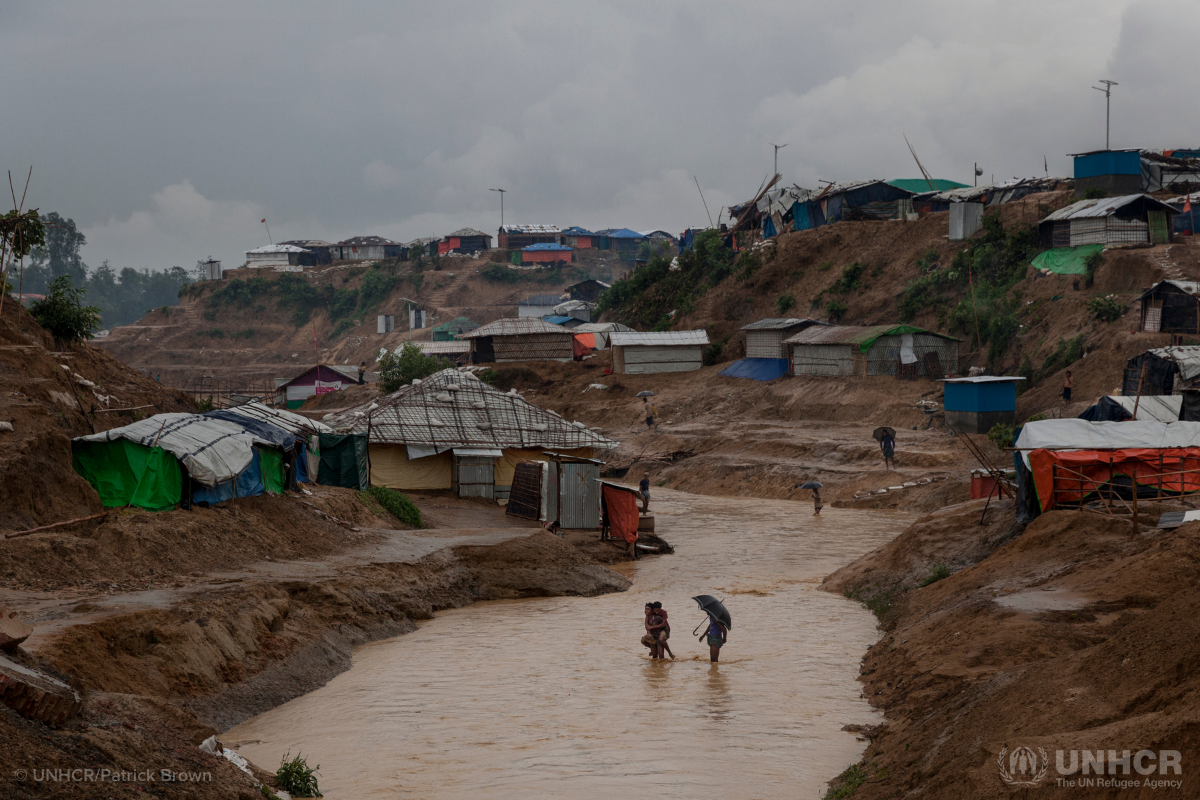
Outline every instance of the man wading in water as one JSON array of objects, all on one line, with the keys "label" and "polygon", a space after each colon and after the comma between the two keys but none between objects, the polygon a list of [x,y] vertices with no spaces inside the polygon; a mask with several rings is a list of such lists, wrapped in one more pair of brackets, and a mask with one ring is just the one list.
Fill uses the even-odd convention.
[{"label": "man wading in water", "polygon": [[645,627],[646,633],[642,638],[641,643],[650,649],[650,658],[655,659],[664,659],[664,651],[674,660],[674,656],[666,642],[669,635],[669,625],[667,621],[667,613],[663,611],[661,602],[646,603],[645,610]]}]

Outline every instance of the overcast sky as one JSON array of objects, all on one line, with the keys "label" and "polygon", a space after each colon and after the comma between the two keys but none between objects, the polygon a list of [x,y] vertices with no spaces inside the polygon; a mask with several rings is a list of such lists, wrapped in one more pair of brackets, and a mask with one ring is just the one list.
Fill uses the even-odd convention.
[{"label": "overcast sky", "polygon": [[210,254],[235,267],[246,249],[266,244],[265,216],[275,240],[376,234],[404,241],[471,225],[494,234],[500,219],[496,188],[506,188],[505,221],[678,231],[707,219],[692,177],[698,177],[712,214],[751,195],[772,168],[772,142],[789,144],[779,154],[779,168],[788,183],[919,176],[902,133],[934,176],[970,183],[973,161],[996,179],[1044,174],[1071,175],[1068,153],[1104,147],[1104,97],[1090,88],[1101,78],[1114,79],[1112,147],[1200,147],[1199,88],[1190,59],[1200,26],[1194,3],[1170,0],[1005,0],[1001,2],[634,2],[245,2],[75,2],[7,0],[0,6],[0,166],[22,176],[32,163],[31,205],[73,218],[88,235],[85,259],[91,266],[188,267]]}]

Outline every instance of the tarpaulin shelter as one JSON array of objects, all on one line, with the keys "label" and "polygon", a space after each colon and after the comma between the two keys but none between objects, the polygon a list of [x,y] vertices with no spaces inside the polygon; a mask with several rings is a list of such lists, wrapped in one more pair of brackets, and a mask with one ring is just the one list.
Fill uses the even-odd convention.
[{"label": "tarpaulin shelter", "polygon": [[370,487],[368,463],[368,449],[367,436],[360,434],[339,435],[335,434],[320,434],[320,461],[318,481],[321,485],[327,485],[364,490]]},{"label": "tarpaulin shelter", "polygon": [[546,450],[566,456],[589,458],[618,444],[578,422],[569,422],[556,414],[533,405],[514,393],[503,393],[468,373],[449,368],[370,403],[324,419],[342,435],[369,436],[370,484],[398,489],[455,489],[455,465],[472,467],[472,486],[483,479],[477,473],[489,472],[492,482],[492,498],[507,499],[517,462],[547,460]]},{"label": "tarpaulin shelter", "polygon": [[1072,155],[1074,163],[1074,178],[1076,197],[1083,197],[1089,189],[1097,189],[1110,194],[1120,193],[1151,192],[1173,187],[1194,185],[1200,182],[1200,159],[1195,158],[1197,151],[1184,149],[1164,150],[1136,149],[1094,151]]},{"label": "tarpaulin shelter", "polygon": [[1148,350],[1128,360],[1124,369],[1121,394],[1129,396],[1168,395],[1173,393],[1177,375],[1181,384],[1189,386],[1195,384],[1200,375],[1200,346],[1173,346]]},{"label": "tarpaulin shelter", "polygon": [[749,379],[764,382],[775,380],[788,374],[788,360],[780,358],[746,358],[733,362],[722,370],[719,375],[729,377]]},{"label": "tarpaulin shelter", "polygon": [[1100,398],[1095,405],[1089,407],[1077,418],[1093,422],[1108,421],[1123,421],[1133,419],[1135,411],[1139,421],[1174,422],[1182,419],[1183,395],[1166,395],[1164,396],[1105,396]]},{"label": "tarpaulin shelter", "polygon": [[891,375],[899,377],[925,377],[940,379],[958,371],[958,339],[908,325],[880,325],[867,327],[845,326],[818,326],[810,327],[783,341],[792,349],[792,370],[796,375],[857,376]]},{"label": "tarpaulin shelter", "polygon": [[296,480],[294,466],[301,456],[302,441],[300,437],[274,424],[226,409],[205,412],[204,417],[223,420],[240,426],[258,440],[255,449],[260,453],[259,464],[263,486],[270,493],[281,494],[288,483]]},{"label": "tarpaulin shelter", "polygon": [[840,221],[872,219],[876,220],[903,219],[902,210],[915,194],[911,191],[883,180],[866,180],[831,184],[820,189],[807,191],[793,202],[791,212],[793,230],[805,230]]},{"label": "tarpaulin shelter", "polygon": [[87,480],[97,490],[104,508],[135,506],[154,511],[169,510],[181,501],[183,475],[176,457],[160,447],[150,447],[127,440],[120,439],[110,442],[73,442],[73,465],[76,472]]},{"label": "tarpaulin shelter", "polygon": [[1023,426],[1015,443],[1018,454],[1016,461],[1020,471],[1018,506],[1023,505],[1026,518],[1062,505],[1076,506],[1094,496],[1098,490],[1124,486],[1130,495],[1136,484],[1139,497],[1143,491],[1156,495],[1200,492],[1200,422],[1154,422],[1150,421],[1094,422],[1078,419],[1030,421]]},{"label": "tarpaulin shelter", "polygon": [[1086,244],[1112,245],[1116,244],[1169,243],[1175,208],[1146,194],[1131,194],[1123,196],[1081,200],[1048,215],[1039,222],[1039,237],[1042,248],[1073,247]]},{"label": "tarpaulin shelter", "polygon": [[224,409],[228,413],[268,423],[273,426],[284,430],[303,440],[303,456],[297,460],[297,482],[309,482],[315,479],[319,470],[319,460],[320,456],[319,437],[320,433],[334,433],[333,429],[320,422],[284,409],[267,406],[259,402],[252,402]]},{"label": "tarpaulin shelter", "polygon": [[460,316],[432,328],[432,342],[443,342],[454,341],[456,336],[477,329],[480,325],[467,317]]},{"label": "tarpaulin shelter", "polygon": [[639,493],[631,487],[602,480],[599,483],[601,490],[601,526],[609,537],[622,539],[631,544],[635,544],[638,538],[639,516]]},{"label": "tarpaulin shelter", "polygon": [[1054,274],[1085,275],[1087,271],[1086,261],[1090,255],[1103,250],[1104,245],[1099,243],[1081,245],[1073,247],[1058,247],[1045,250],[1034,257],[1031,263],[1038,270],[1047,269]]},{"label": "tarpaulin shelter", "polygon": [[1140,304],[1140,330],[1145,332],[1188,333],[1200,335],[1200,283],[1192,281],[1172,280],[1163,280],[1153,286],[1137,299]]},{"label": "tarpaulin shelter", "polygon": [[573,328],[574,335],[578,335],[587,333],[594,334],[595,349],[600,350],[610,349],[610,334],[617,332],[630,332],[635,330],[623,324],[614,322],[604,322],[600,323],[584,323]]},{"label": "tarpaulin shelter", "polygon": [[948,210],[956,203],[978,203],[987,206],[994,206],[1022,199],[1029,195],[1053,190],[1061,183],[1070,179],[1054,177],[1040,177],[1038,178],[1015,178],[997,183],[948,189],[943,191],[921,191],[912,198],[913,208],[919,212],[939,212]]}]

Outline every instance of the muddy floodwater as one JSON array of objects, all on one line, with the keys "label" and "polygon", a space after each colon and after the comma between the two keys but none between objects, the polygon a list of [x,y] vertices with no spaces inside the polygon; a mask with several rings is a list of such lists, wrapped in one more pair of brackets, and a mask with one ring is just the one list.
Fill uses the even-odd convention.
[{"label": "muddy floodwater", "polygon": [[[483,603],[439,613],[410,634],[359,648],[351,669],[318,690],[251,719],[221,737],[264,769],[274,769],[289,749],[320,765],[320,789],[333,800],[373,798],[817,798],[825,782],[860,757],[865,744],[841,729],[848,724],[876,724],[882,720],[863,698],[856,677],[864,649],[878,638],[873,616],[859,604],[817,589],[822,577],[897,535],[916,515],[827,508],[815,519],[809,504],[770,500],[716,498],[659,490],[653,496],[658,532],[676,547],[676,554],[620,566],[635,583],[627,592],[592,598],[566,597]],[[709,665],[707,647],[688,634],[705,619],[690,598],[701,593],[725,598],[734,623],[719,665]],[[669,613],[676,662],[651,662],[642,646],[643,604],[660,599]]]}]

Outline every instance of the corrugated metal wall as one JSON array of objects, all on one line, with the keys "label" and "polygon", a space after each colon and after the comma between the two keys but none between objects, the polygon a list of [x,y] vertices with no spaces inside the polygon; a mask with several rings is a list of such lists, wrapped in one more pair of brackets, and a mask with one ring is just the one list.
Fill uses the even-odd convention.
[{"label": "corrugated metal wall", "polygon": [[599,465],[583,463],[559,463],[559,492],[560,496],[558,518],[561,527],[565,529],[581,529],[596,528],[599,523],[600,512],[599,489]]},{"label": "corrugated metal wall", "polygon": [[854,360],[851,345],[829,345],[792,345],[793,355],[793,370],[796,375],[850,376],[854,374]]},{"label": "corrugated metal wall", "polygon": [[457,491],[459,497],[482,497],[490,499],[494,497],[494,459],[488,457],[466,456],[454,456],[452,471],[452,485]]},{"label": "corrugated metal wall", "polygon": [[781,345],[787,331],[781,330],[751,330],[746,332],[746,358],[788,358],[787,346]]},{"label": "corrugated metal wall", "polygon": [[[668,346],[634,345],[614,346],[614,371],[623,374],[645,374],[699,370],[702,364],[702,348],[698,345]],[[617,361],[617,351],[620,351],[620,366]]]}]

